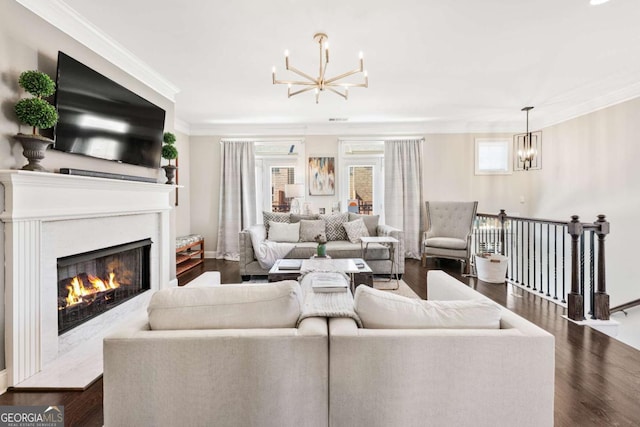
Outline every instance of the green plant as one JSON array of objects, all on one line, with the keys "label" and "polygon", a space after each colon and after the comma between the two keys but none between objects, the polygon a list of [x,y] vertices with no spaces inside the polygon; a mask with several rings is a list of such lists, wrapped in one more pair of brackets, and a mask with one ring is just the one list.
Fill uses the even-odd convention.
[{"label": "green plant", "polygon": [[165,132],[163,136],[163,142],[165,143],[162,148],[162,158],[169,160],[169,165],[171,165],[171,160],[176,159],[178,155],[178,151],[175,145],[176,138],[174,134],[170,132]]},{"label": "green plant", "polygon": [[58,122],[58,115],[54,106],[42,98],[50,96],[54,94],[56,89],[53,80],[46,74],[40,71],[30,70],[22,73],[19,77],[19,85],[27,92],[35,97],[21,99],[16,104],[14,109],[17,117],[21,122],[30,126],[33,128],[32,134],[37,135],[37,129],[47,129],[52,127]]}]

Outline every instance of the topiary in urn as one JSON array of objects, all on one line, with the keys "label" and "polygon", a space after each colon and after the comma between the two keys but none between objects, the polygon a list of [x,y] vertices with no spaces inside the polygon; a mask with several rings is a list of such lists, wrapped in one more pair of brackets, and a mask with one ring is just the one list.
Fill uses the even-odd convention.
[{"label": "topiary in urn", "polygon": [[178,151],[175,145],[176,139],[175,135],[170,132],[165,132],[163,136],[163,142],[165,143],[162,148],[162,158],[167,159],[170,164],[163,166],[167,179],[166,184],[175,184],[173,180],[175,176],[175,170],[178,168],[170,162],[178,157]]},{"label": "topiary in urn", "polygon": [[45,155],[45,149],[55,141],[39,135],[38,129],[48,129],[54,127],[58,120],[56,108],[43,98],[51,96],[55,93],[55,83],[47,74],[34,70],[22,72],[19,78],[19,86],[34,97],[24,98],[17,102],[14,109],[17,117],[21,123],[32,126],[32,134],[19,133],[14,137],[22,144],[24,157],[28,158],[28,164],[24,166],[22,170],[41,171],[46,170],[39,164]]}]

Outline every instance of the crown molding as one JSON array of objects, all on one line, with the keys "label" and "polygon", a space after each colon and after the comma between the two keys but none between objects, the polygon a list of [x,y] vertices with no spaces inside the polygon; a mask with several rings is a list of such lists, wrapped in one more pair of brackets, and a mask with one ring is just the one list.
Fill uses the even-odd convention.
[{"label": "crown molding", "polygon": [[20,4],[41,18],[76,40],[107,60],[142,82],[166,98],[175,103],[175,95],[179,92],[179,88],[166,79],[130,51],[99,29],[62,0],[15,0]]},{"label": "crown molding", "polygon": [[191,128],[189,123],[177,117],[175,117],[174,122],[174,130],[182,133],[187,135],[191,135]]}]

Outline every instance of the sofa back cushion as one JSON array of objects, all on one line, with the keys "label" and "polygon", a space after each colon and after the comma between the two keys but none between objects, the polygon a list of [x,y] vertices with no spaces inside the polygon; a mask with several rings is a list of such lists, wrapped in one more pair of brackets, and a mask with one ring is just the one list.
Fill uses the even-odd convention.
[{"label": "sofa back cushion", "polygon": [[149,325],[152,330],[232,329],[275,328],[294,328],[299,317],[302,298],[300,285],[295,281],[283,281],[270,284],[248,285],[225,285],[210,287],[185,287],[164,289],[157,292],[152,296],[148,309]]},{"label": "sofa back cushion", "polygon": [[347,234],[348,238],[351,243],[360,243],[362,237],[369,237],[370,235],[364,222],[361,218],[356,220],[344,223],[343,226]]},{"label": "sofa back cushion", "polygon": [[276,222],[271,221],[269,225],[270,225],[268,232],[268,240],[275,242],[298,242],[299,238],[300,227],[300,223],[295,223],[293,224]]},{"label": "sofa back cushion", "polygon": [[501,308],[492,302],[483,300],[433,301],[427,301],[408,298],[360,285],[356,290],[354,300],[355,309],[365,328],[374,329],[500,329]]}]

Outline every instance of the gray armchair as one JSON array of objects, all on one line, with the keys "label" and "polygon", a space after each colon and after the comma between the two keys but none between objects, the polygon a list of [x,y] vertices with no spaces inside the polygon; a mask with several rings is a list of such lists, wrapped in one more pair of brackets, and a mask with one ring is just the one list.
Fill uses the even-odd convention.
[{"label": "gray armchair", "polygon": [[422,260],[422,265],[426,266],[427,258],[440,258],[455,259],[461,261],[461,267],[463,274],[469,266],[471,250],[471,235],[476,215],[478,201],[472,202],[426,202],[427,222],[427,230],[424,234]]}]

